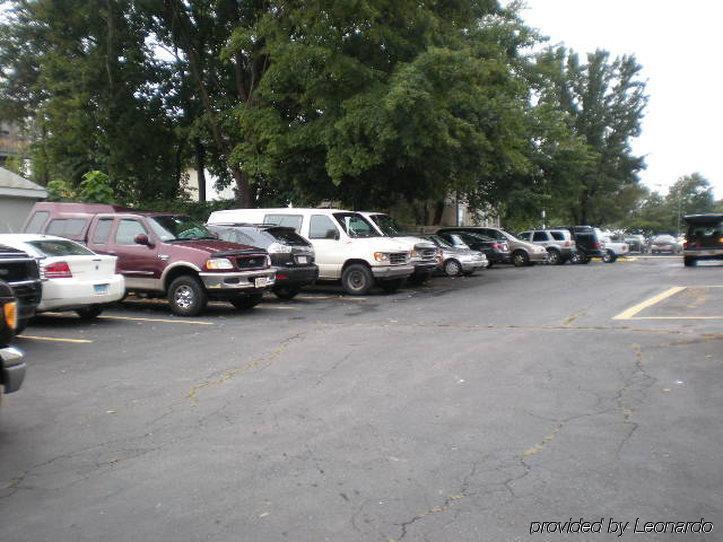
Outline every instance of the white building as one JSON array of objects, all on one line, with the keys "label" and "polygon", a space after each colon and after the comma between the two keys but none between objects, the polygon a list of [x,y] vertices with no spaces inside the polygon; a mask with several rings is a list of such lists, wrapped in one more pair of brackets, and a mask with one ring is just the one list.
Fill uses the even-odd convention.
[{"label": "white building", "polygon": [[47,197],[47,193],[44,188],[0,166],[0,233],[15,232],[20,231],[34,203]]}]

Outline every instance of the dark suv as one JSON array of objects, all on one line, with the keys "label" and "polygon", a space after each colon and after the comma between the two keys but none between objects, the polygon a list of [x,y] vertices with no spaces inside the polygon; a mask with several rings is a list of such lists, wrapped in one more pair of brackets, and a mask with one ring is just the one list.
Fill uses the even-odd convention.
[{"label": "dark suv", "polygon": [[166,296],[174,313],[181,316],[193,316],[203,312],[209,299],[230,301],[238,309],[248,309],[259,303],[265,290],[274,284],[276,270],[270,264],[268,253],[261,249],[221,240],[204,226],[183,215],[132,210],[110,205],[41,202],[36,204],[25,226],[25,232],[63,236],[83,243],[96,253],[117,256],[117,272],[125,276],[126,291],[139,292],[152,297]]},{"label": "dark suv", "polygon": [[556,230],[566,230],[571,233],[575,244],[576,252],[572,262],[587,264],[593,257],[602,258],[606,257],[606,251],[604,242],[599,237],[595,228],[588,225],[579,225],[577,226],[567,226],[550,228]]},{"label": "dark suv", "polygon": [[295,232],[294,228],[271,225],[254,225],[242,223],[219,223],[206,225],[209,229],[224,240],[241,244],[254,246],[265,250],[269,253],[272,265],[277,268],[276,282],[272,290],[280,299],[291,299],[296,296],[303,287],[313,283],[318,279],[319,271],[318,266],[314,264],[315,258],[314,250],[312,244]]},{"label": "dark suv", "polygon": [[687,267],[692,267],[696,265],[699,260],[723,260],[723,213],[711,213],[707,214],[691,215],[683,217],[688,226],[684,248],[684,265]]},{"label": "dark suv", "polygon": [[0,394],[14,392],[19,389],[24,379],[26,367],[22,353],[10,345],[17,325],[18,308],[16,299],[12,289],[8,283],[0,280]]},{"label": "dark suv", "polygon": [[0,280],[5,281],[12,288],[18,303],[17,326],[15,332],[19,333],[24,330],[29,320],[35,313],[36,308],[41,300],[42,288],[38,264],[34,258],[19,250],[0,245]]}]

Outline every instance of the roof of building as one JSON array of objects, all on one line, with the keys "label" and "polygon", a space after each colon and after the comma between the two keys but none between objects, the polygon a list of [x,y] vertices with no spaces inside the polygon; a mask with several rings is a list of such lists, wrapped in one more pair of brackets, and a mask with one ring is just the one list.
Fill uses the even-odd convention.
[{"label": "roof of building", "polygon": [[5,196],[36,199],[43,199],[47,197],[47,192],[43,187],[16,174],[6,169],[0,167],[0,196]]}]

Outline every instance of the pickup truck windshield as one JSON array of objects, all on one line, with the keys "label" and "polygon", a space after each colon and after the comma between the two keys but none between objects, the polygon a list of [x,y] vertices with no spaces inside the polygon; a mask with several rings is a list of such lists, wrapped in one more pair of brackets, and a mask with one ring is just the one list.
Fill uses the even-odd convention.
[{"label": "pickup truck windshield", "polygon": [[335,218],[350,238],[358,238],[379,237],[373,227],[363,216],[356,213],[333,213]]},{"label": "pickup truck windshield", "polygon": [[182,240],[215,239],[219,238],[201,224],[188,217],[180,215],[167,215],[161,216],[150,217],[149,222],[154,231],[163,242]]},{"label": "pickup truck windshield", "polygon": [[371,218],[385,236],[393,237],[402,235],[402,229],[396,221],[388,215],[380,214],[378,215],[371,215]]}]

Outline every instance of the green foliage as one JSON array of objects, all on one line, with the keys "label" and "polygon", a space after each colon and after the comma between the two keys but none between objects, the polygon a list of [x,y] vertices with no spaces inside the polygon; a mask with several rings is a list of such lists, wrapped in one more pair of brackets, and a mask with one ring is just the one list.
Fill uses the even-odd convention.
[{"label": "green foliage", "polygon": [[83,175],[83,179],[80,185],[80,189],[78,194],[81,200],[86,202],[111,204],[116,203],[114,191],[108,175],[98,170],[94,170]]},{"label": "green foliage", "polygon": [[68,182],[61,180],[55,180],[48,182],[46,189],[48,193],[48,201],[71,201],[77,198],[76,192],[73,186]]}]

